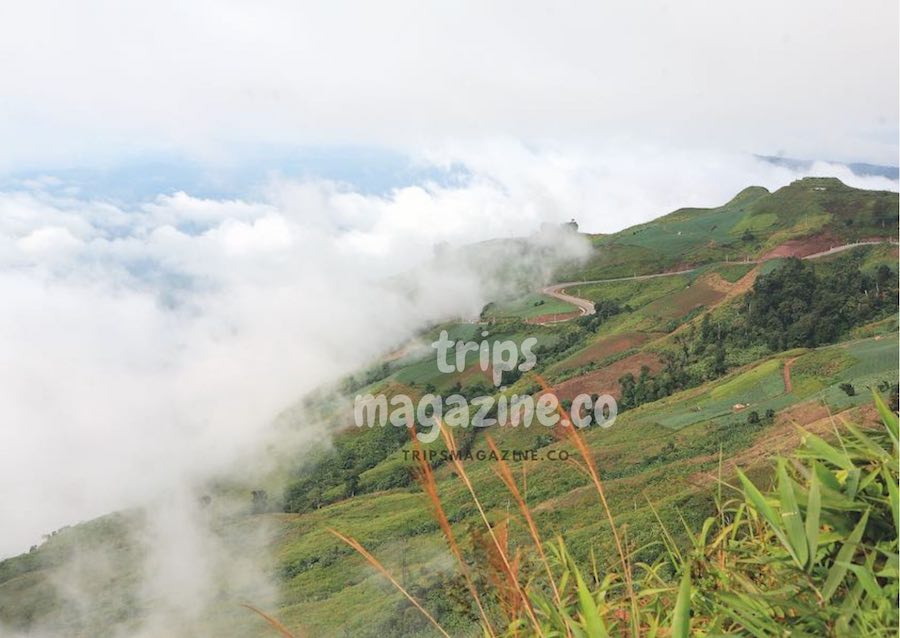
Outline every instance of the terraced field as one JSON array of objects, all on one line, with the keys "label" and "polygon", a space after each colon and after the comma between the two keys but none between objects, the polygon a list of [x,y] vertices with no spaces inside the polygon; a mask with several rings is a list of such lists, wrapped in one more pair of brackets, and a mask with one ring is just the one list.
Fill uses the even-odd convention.
[{"label": "terraced field", "polygon": [[577,307],[550,296],[536,293],[518,299],[511,302],[493,305],[489,307],[485,314],[485,318],[508,317],[526,320],[549,315],[567,315],[578,311]]}]

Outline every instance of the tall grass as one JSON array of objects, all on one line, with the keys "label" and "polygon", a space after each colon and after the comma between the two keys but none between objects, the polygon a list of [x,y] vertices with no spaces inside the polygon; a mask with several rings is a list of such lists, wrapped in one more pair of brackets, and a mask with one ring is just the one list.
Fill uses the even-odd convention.
[{"label": "tall grass", "polygon": [[[529,579],[522,580],[518,554],[511,555],[508,521],[491,524],[462,461],[453,455],[451,462],[477,509],[497,561],[500,578],[476,579],[445,514],[430,465],[419,462],[420,482],[468,586],[486,636],[533,636],[585,638],[741,635],[759,637],[795,635],[808,636],[897,636],[900,577],[897,532],[900,522],[898,495],[898,419],[876,394],[875,401],[883,425],[882,429],[863,429],[848,423],[836,424],[834,443],[804,432],[802,447],[772,465],[773,486],[764,490],[738,470],[734,486],[720,476],[716,515],[706,520],[699,530],[690,530],[682,542],[660,520],[662,553],[655,563],[633,565],[621,542],[597,466],[583,437],[573,426],[560,436],[574,447],[608,518],[619,556],[619,567],[601,575],[594,559],[588,572],[574,560],[563,538],[545,541],[508,464],[498,460],[495,470],[516,503],[537,568]],[[450,635],[420,602],[416,601],[365,548],[352,538],[333,531],[383,575],[430,621],[440,635]],[[497,608],[492,613],[489,600],[499,601],[506,627],[497,627]],[[457,448],[451,431],[441,427],[446,447],[452,452]],[[732,491],[734,498],[723,499],[722,487]],[[488,436],[488,446],[497,453],[496,443]]]}]

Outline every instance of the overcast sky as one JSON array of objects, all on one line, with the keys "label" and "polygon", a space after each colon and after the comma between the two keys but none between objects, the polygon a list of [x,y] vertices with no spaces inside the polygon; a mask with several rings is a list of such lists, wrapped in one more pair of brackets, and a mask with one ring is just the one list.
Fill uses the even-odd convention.
[{"label": "overcast sky", "polygon": [[0,77],[4,78],[0,106],[0,167],[71,166],[157,151],[192,154],[212,162],[235,161],[245,151],[263,146],[357,145],[404,149],[412,154],[441,143],[508,137],[534,144],[561,143],[591,148],[634,143],[785,155],[806,158],[896,164],[898,148],[898,7],[894,0],[773,2],[654,1],[554,2],[360,2],[232,1],[76,2],[5,2],[0,12]]},{"label": "overcast sky", "polygon": [[896,0],[788,2],[227,2],[187,1],[119,2],[30,0],[0,3],[0,424],[0,556],[22,550],[55,527],[132,504],[246,450],[279,411],[311,388],[364,362],[438,318],[476,312],[488,294],[478,274],[457,263],[440,272],[417,271],[422,292],[414,302],[378,288],[381,277],[416,269],[439,240],[462,244],[498,236],[526,235],[544,223],[577,218],[588,231],[614,231],[684,206],[720,205],[750,183],[776,188],[806,174],[835,175],[854,186],[897,190],[897,180],[853,175],[846,167],[821,162],[801,171],[760,161],[752,154],[898,164],[898,12]]}]

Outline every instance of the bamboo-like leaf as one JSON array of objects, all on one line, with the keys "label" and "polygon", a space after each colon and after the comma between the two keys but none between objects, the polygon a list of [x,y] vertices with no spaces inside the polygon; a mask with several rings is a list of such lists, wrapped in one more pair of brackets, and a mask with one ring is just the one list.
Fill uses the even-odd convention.
[{"label": "bamboo-like leaf", "polygon": [[758,511],[769,524],[776,536],[785,548],[797,559],[781,524],[780,518],[758,489],[746,476],[743,472],[737,470],[738,476],[742,484],[747,501]]},{"label": "bamboo-like leaf", "polygon": [[815,463],[814,468],[814,472],[817,476],[822,486],[827,489],[831,490],[835,492],[840,492],[840,484],[834,474],[826,467],[820,463]]},{"label": "bamboo-like leaf", "polygon": [[688,638],[690,633],[690,608],[691,590],[690,565],[684,564],[684,572],[681,579],[673,615],[672,628],[671,634],[672,638]]},{"label": "bamboo-like leaf", "polygon": [[855,499],[859,491],[861,476],[861,471],[859,467],[855,467],[847,473],[847,479],[845,485],[845,494],[851,499]]},{"label": "bamboo-like leaf", "polygon": [[888,432],[896,445],[900,434],[900,425],[898,425],[898,415],[893,412],[885,403],[879,392],[873,390],[874,401],[877,409]]},{"label": "bamboo-like leaf", "polygon": [[852,470],[854,466],[848,455],[832,446],[816,435],[805,433],[805,445],[807,450],[814,453],[824,460],[828,461],[834,465],[848,471]]},{"label": "bamboo-like leaf", "polygon": [[578,608],[584,623],[586,634],[588,638],[608,638],[608,632],[598,610],[597,605],[579,570],[573,561],[571,567],[576,580],[576,588],[578,600]]},{"label": "bamboo-like leaf", "polygon": [[882,474],[888,490],[889,498],[893,521],[895,529],[894,534],[896,536],[900,527],[900,492],[896,480],[891,475],[887,468],[882,468]]},{"label": "bamboo-like leaf", "polygon": [[780,459],[777,466],[777,478],[780,500],[781,518],[790,544],[788,548],[799,567],[803,567],[806,565],[809,554],[802,516],[798,505],[791,480],[787,473],[784,460]]},{"label": "bamboo-like leaf", "polygon": [[821,496],[817,474],[813,471],[810,477],[806,511],[805,530],[809,553],[807,567],[811,567],[815,563],[818,546],[820,529],[821,501]]},{"label": "bamboo-like leaf", "polygon": [[851,434],[860,452],[864,452],[866,455],[886,461],[888,461],[894,457],[882,446],[878,444],[869,436],[860,429],[852,424],[845,421],[843,425]]},{"label": "bamboo-like leaf", "polygon": [[826,579],[822,592],[824,598],[826,602],[833,596],[842,582],[847,572],[853,556],[856,550],[866,526],[869,515],[869,510],[866,510],[858,523],[840,549],[830,570]]},{"label": "bamboo-like leaf", "polygon": [[876,576],[886,578],[900,579],[900,558],[896,553],[888,552],[884,554],[885,563],[882,568],[876,572]]},{"label": "bamboo-like leaf", "polygon": [[873,562],[870,558],[865,565],[852,564],[847,567],[855,575],[867,594],[876,600],[885,597],[886,592],[883,592],[873,575]]}]

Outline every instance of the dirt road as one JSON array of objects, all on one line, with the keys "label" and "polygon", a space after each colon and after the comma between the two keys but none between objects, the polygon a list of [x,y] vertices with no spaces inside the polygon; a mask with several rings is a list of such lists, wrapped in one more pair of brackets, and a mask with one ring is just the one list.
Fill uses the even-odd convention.
[{"label": "dirt road", "polygon": [[795,361],[796,361],[797,357],[793,357],[785,361],[783,368],[783,380],[784,384],[785,394],[792,392],[791,368]]},{"label": "dirt road", "polygon": [[[578,308],[579,314],[572,317],[555,321],[553,323],[567,321],[578,316],[594,314],[594,304],[589,300],[577,297],[566,293],[565,290],[570,287],[593,284],[640,280],[679,275],[694,272],[700,268],[699,266],[694,268],[644,275],[605,279],[564,282],[547,286],[541,289],[541,293],[559,300],[572,304]],[[865,241],[837,246],[824,251],[801,257],[805,260],[814,259],[831,255],[860,246],[881,244],[885,243],[897,245],[895,241],[891,240],[883,241]],[[703,266],[741,263],[754,264],[762,263],[766,260],[752,260],[741,262],[720,262]],[[751,285],[756,276],[749,280]]]}]

